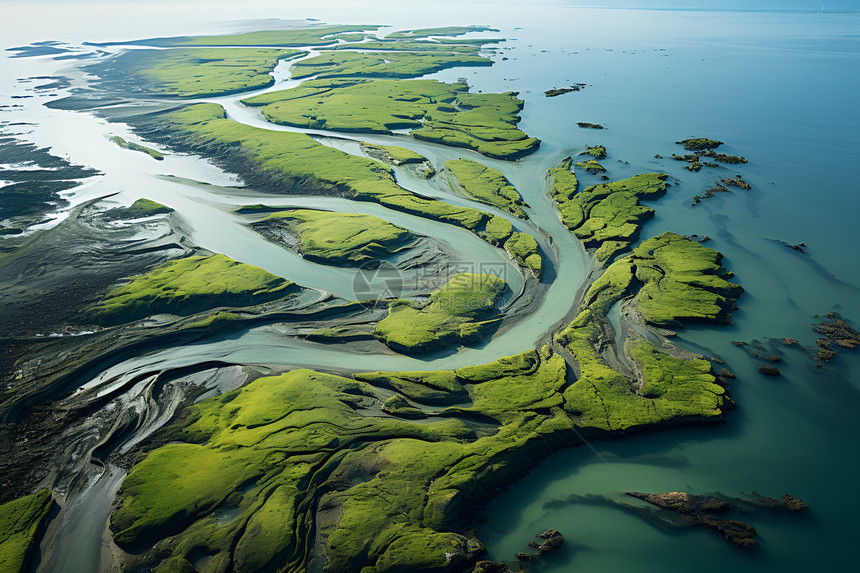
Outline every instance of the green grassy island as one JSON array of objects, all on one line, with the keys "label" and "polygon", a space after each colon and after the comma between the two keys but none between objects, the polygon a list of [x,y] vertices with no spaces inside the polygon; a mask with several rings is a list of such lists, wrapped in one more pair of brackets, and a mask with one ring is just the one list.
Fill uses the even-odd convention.
[{"label": "green grassy island", "polygon": [[297,50],[253,48],[177,48],[160,50],[132,50],[124,52],[115,59],[91,66],[89,70],[109,79],[101,80],[104,86],[124,91],[155,93],[181,98],[195,98],[230,94],[269,86],[275,82],[270,73],[281,60],[295,58],[305,53]]},{"label": "green grassy island", "polygon": [[424,38],[434,36],[444,36],[448,37],[459,36],[474,32],[483,32],[487,31],[496,32],[500,30],[489,27],[481,26],[445,26],[447,27],[426,28],[400,31],[388,34],[385,38],[396,39],[401,39]]},{"label": "green grassy island", "polygon": [[432,294],[426,304],[418,306],[407,300],[392,301],[388,316],[377,324],[376,336],[391,348],[399,352],[409,354],[430,352],[454,344],[468,344],[497,325],[498,319],[494,306],[498,298],[507,288],[507,282],[493,275],[462,273],[453,276],[447,284]]},{"label": "green grassy island", "polygon": [[308,80],[295,88],[263,94],[242,100],[245,105],[261,106],[263,115],[273,123],[298,127],[348,132],[389,134],[396,130],[408,129],[414,138],[457,147],[471,148],[488,157],[514,160],[538,149],[539,140],[529,137],[516,127],[523,104],[513,92],[497,94],[472,94],[465,83],[447,84],[433,80],[350,79]]},{"label": "green grassy island", "polygon": [[298,251],[307,259],[326,264],[360,266],[393,254],[405,248],[416,239],[415,235],[404,229],[373,216],[353,213],[343,213],[305,209],[291,209],[274,212],[253,226],[265,234],[275,229],[283,229],[297,237],[299,242]]},{"label": "green grassy island", "polygon": [[528,218],[522,207],[524,203],[520,195],[510,183],[499,171],[477,162],[465,159],[446,161],[445,166],[453,176],[457,187],[465,194],[481,202],[494,206],[511,213],[521,218]]},{"label": "green grassy island", "polygon": [[361,149],[370,156],[390,165],[399,166],[412,166],[418,174],[426,178],[434,176],[436,172],[429,160],[420,154],[404,147],[398,146],[386,146],[374,145],[367,142],[361,142]]},{"label": "green grassy island", "polygon": [[606,261],[627,248],[636,240],[643,221],[653,216],[653,209],[639,204],[639,200],[645,198],[656,198],[665,193],[667,186],[665,182],[667,175],[658,173],[643,174],[619,181],[595,185],[578,192],[578,180],[571,170],[571,161],[569,157],[558,167],[549,169],[548,174],[551,181],[551,195],[556,202],[563,222],[583,243],[588,248],[595,249],[595,258],[599,261]]},{"label": "green grassy island", "polygon": [[407,148],[398,146],[382,146],[370,144],[366,142],[362,142],[362,149],[369,153],[373,153],[383,157],[385,162],[395,165],[405,165],[423,163],[428,161],[425,157]]},{"label": "green grassy island", "polygon": [[173,209],[149,199],[142,198],[137,200],[130,206],[111,209],[106,212],[106,216],[110,219],[135,219],[155,216],[156,215],[172,213]]},{"label": "green grassy island", "polygon": [[[417,52],[377,50],[371,53],[364,53],[336,50],[325,53],[294,63],[292,77],[299,79],[314,76],[318,78],[333,78],[354,77],[407,79],[425,75],[453,67],[470,66],[474,67],[489,66],[493,64],[492,60],[473,53],[464,53],[458,50],[446,51],[439,51],[435,44],[431,44],[430,49]],[[476,53],[478,47],[473,47]]]},{"label": "green grassy island", "polygon": [[597,161],[592,159],[587,161],[580,162],[576,162],[574,165],[577,167],[581,168],[585,171],[592,174],[602,173],[606,173],[606,168],[601,164]]},{"label": "green grassy island", "polygon": [[286,296],[295,289],[292,282],[269,273],[258,267],[237,262],[221,254],[209,256],[191,256],[171,261],[154,269],[145,275],[132,278],[128,284],[114,288],[90,311],[97,321],[108,323],[127,322],[154,314],[165,313],[187,315],[222,306],[243,306],[265,302]]},{"label": "green grassy island", "polygon": [[119,136],[114,136],[109,139],[119,146],[123,148],[145,153],[152,157],[152,158],[160,161],[164,159],[163,154],[153,149],[133,142],[129,142]]}]

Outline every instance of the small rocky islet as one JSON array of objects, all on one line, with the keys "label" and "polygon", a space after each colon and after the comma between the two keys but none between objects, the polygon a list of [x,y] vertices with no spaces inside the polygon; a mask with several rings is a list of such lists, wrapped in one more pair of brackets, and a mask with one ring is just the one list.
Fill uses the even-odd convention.
[{"label": "small rocky islet", "polygon": [[807,509],[806,504],[788,494],[783,494],[781,499],[768,498],[754,493],[746,499],[712,495],[695,495],[685,492],[670,492],[655,494],[636,492],[624,492],[629,496],[645,501],[659,508],[679,514],[683,517],[682,526],[691,526],[700,525],[723,536],[728,541],[741,548],[751,548],[756,545],[757,530],[752,526],[740,520],[718,518],[712,514],[724,514],[736,508],[745,513],[754,510],[800,512]]}]

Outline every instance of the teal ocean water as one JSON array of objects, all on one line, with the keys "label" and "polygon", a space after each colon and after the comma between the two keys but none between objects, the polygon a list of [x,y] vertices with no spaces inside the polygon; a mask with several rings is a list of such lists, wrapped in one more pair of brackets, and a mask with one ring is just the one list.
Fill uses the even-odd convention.
[{"label": "teal ocean water", "polygon": [[[6,3],[13,17],[0,24],[5,45],[53,39],[75,42],[255,29],[273,24],[265,18],[317,18],[332,23],[386,24],[398,29],[480,23],[497,27],[504,38],[492,68],[452,69],[432,76],[451,81],[464,76],[476,91],[517,91],[526,102],[521,127],[543,141],[539,152],[505,171],[527,199],[545,193],[543,172],[565,156],[579,154],[587,145],[604,144],[611,155],[604,163],[613,179],[645,171],[665,171],[673,177],[670,193],[652,204],[658,215],[643,228],[643,238],[667,231],[711,236],[708,246],[725,253],[724,263],[746,289],[732,326],[684,328],[675,340],[688,349],[721,358],[736,375],[731,392],[738,405],[723,424],[662,429],[558,452],[535,467],[487,507],[478,531],[492,559],[511,560],[537,532],[554,527],[566,535],[565,548],[528,570],[552,573],[567,571],[855,571],[854,541],[860,501],[853,492],[860,466],[860,351],[844,351],[821,369],[798,350],[782,348],[781,378],[765,378],[755,370],[760,363],[730,341],[791,337],[808,346],[815,344],[814,316],[834,311],[860,326],[860,102],[860,16],[843,3],[837,11],[729,11],[577,8],[568,3],[475,2],[464,4],[418,2],[210,3],[205,11],[189,3],[33,3]],[[713,492],[734,496],[755,491],[774,497],[789,492],[811,506],[807,515],[749,515],[761,538],[756,550],[744,553],[704,528],[670,532],[616,508],[578,502],[579,496],[616,496],[627,490]],[[746,156],[747,165],[689,173],[670,154],[683,152],[674,142],[689,137],[708,137],[727,142],[719,151]],[[691,200],[719,179],[740,174],[753,188],[720,194],[691,207]],[[38,73],[35,62],[2,60],[3,81]],[[553,98],[543,97],[546,89],[584,83],[583,90]],[[576,122],[600,123],[606,130],[580,129]],[[807,244],[804,254],[779,243]],[[405,358],[389,366],[407,369]]]},{"label": "teal ocean water", "polygon": [[[738,377],[731,390],[739,406],[720,427],[668,429],[561,452],[542,463],[491,505],[480,531],[494,558],[509,559],[541,530],[555,527],[572,543],[535,571],[852,571],[856,565],[853,544],[859,502],[852,492],[860,465],[857,412],[860,407],[860,356],[844,352],[821,370],[802,354],[785,351],[779,379],[766,378],[756,371],[758,364],[730,341],[792,337],[809,346],[817,338],[809,328],[813,315],[836,311],[856,321],[860,315],[860,257],[857,252],[860,176],[858,133],[860,129],[860,44],[858,15],[623,11],[589,11],[563,27],[548,24],[543,34],[523,30],[508,73],[480,87],[491,90],[529,87],[523,127],[545,140],[542,153],[600,143],[628,165],[605,161],[612,175],[649,169],[666,171],[677,178],[676,186],[654,206],[658,216],[642,230],[645,237],[667,230],[708,236],[746,290],[731,328],[688,327],[677,338],[687,348],[723,358]],[[807,516],[749,516],[762,541],[756,551],[741,552],[705,529],[668,533],[618,508],[572,503],[571,496],[610,495],[626,490],[716,492],[734,496],[755,491],[774,496],[787,492],[804,499],[812,509]],[[725,141],[727,152],[746,156],[750,164],[719,172],[720,177],[742,174],[753,190],[714,196],[691,208],[691,198],[713,183],[716,172],[688,173],[681,162],[653,158],[682,152],[671,142],[696,135]],[[569,81],[589,84],[582,92],[542,100],[539,91]],[[606,125],[600,133],[577,129],[576,120]],[[803,255],[776,241],[809,245]]]}]

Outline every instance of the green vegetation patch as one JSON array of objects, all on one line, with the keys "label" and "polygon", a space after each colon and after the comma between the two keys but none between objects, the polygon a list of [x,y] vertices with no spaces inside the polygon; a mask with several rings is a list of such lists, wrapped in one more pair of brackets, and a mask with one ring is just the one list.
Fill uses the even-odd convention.
[{"label": "green vegetation patch", "polygon": [[309,80],[296,88],[263,94],[242,100],[246,105],[261,106],[263,115],[273,123],[298,127],[349,132],[390,134],[393,130],[410,129],[414,138],[457,147],[466,147],[493,158],[513,159],[529,154],[538,148],[539,140],[529,137],[516,127],[523,104],[515,92],[495,94],[471,94],[464,82],[448,84],[432,80],[399,81],[384,79],[344,79],[322,80]]},{"label": "green vegetation patch", "polygon": [[647,322],[661,326],[678,326],[691,320],[725,322],[743,288],[722,279],[719,253],[673,233],[665,233],[644,242],[629,255],[610,265],[588,290],[578,317],[555,339],[567,347],[576,358],[580,371],[579,379],[564,392],[568,410],[581,416],[581,425],[613,431],[688,418],[708,418],[721,415],[726,403],[725,390],[718,385],[707,361],[687,356],[668,345],[661,349],[638,335],[630,334],[623,350],[637,369],[636,377],[628,378],[612,367],[600,352],[614,337],[606,318],[611,306],[632,295],[634,304]]},{"label": "green vegetation patch", "polygon": [[142,198],[135,201],[128,209],[129,213],[136,217],[142,217],[153,216],[159,214],[165,214],[173,211],[174,210],[154,201],[144,198]]},{"label": "green vegetation patch", "polygon": [[601,173],[605,173],[606,171],[602,164],[595,160],[589,160],[582,162],[576,162],[574,165],[581,168],[587,172],[592,174]]},{"label": "green vegetation patch", "polygon": [[473,32],[497,32],[500,30],[489,27],[472,25],[474,26],[452,26],[429,28],[406,30],[395,32],[388,34],[386,38],[400,39],[423,38],[434,36],[458,36],[467,34]]},{"label": "green vegetation patch", "polygon": [[[110,523],[116,541],[123,547],[135,549],[158,544],[160,558],[179,566],[206,554],[222,567],[239,572],[306,569],[312,546],[325,572],[354,571],[437,570],[465,566],[479,555],[479,545],[454,527],[470,521],[470,510],[522,472],[525,463],[573,439],[573,423],[558,407],[565,382],[565,362],[547,349],[501,359],[498,363],[456,371],[366,374],[366,378],[390,377],[457,391],[472,405],[446,410],[443,416],[433,416],[397,394],[384,393],[367,382],[300,369],[277,376],[260,378],[242,388],[195,404],[181,424],[161,430],[162,446],[151,451],[132,468],[122,487]],[[227,523],[214,519],[218,509],[236,507],[239,515]],[[475,425],[462,414],[481,415],[486,422]]]},{"label": "green vegetation patch", "polygon": [[499,245],[503,245],[508,238],[513,234],[513,227],[510,221],[500,216],[493,216],[491,220],[486,225],[484,235],[489,242]]},{"label": "green vegetation patch", "polygon": [[110,140],[123,148],[145,153],[157,160],[163,160],[164,158],[163,154],[156,150],[133,142],[129,142],[119,136],[112,136]]},{"label": "green vegetation patch", "polygon": [[372,157],[390,165],[401,166],[405,165],[412,166],[415,172],[425,178],[429,178],[435,175],[436,172],[430,161],[422,155],[407,148],[399,146],[384,146],[371,144],[367,142],[361,142],[361,149],[367,154]]},{"label": "green vegetation patch", "polygon": [[642,243],[626,259],[635,271],[636,279],[644,284],[635,298],[635,304],[647,322],[660,326],[677,327],[683,322],[698,321],[725,323],[730,322],[730,311],[736,308],[735,299],[743,292],[743,288],[726,280],[723,276],[725,272],[720,265],[722,254],[674,233],[664,233]]},{"label": "green vegetation patch", "polygon": [[219,324],[239,319],[239,315],[231,312],[219,311],[205,318],[187,325],[187,328],[210,328],[218,324]]},{"label": "green vegetation patch", "polygon": [[378,40],[374,39],[360,44],[344,44],[328,47],[322,49],[335,51],[346,50],[359,50],[363,52],[405,52],[426,54],[427,53],[469,55],[478,57],[482,44],[499,42],[503,40],[486,40],[476,41],[454,40],[446,41],[428,40],[392,39]]},{"label": "green vegetation patch", "polygon": [[[194,46],[262,46],[279,47],[320,46],[334,44],[341,38],[348,39],[356,32],[371,31],[376,30],[380,26],[352,25],[342,25],[338,26],[322,26],[300,29],[272,30],[260,31],[236,34],[205,36],[188,36],[148,39],[133,41],[117,42],[117,44],[130,44],[163,47]],[[97,45],[110,45],[114,43],[96,44]]]},{"label": "green vegetation patch", "polygon": [[586,248],[595,249],[595,258],[599,261],[606,261],[627,248],[636,240],[642,223],[654,215],[651,208],[640,205],[639,200],[658,197],[665,193],[667,175],[659,173],[644,174],[618,181],[591,186],[579,192],[576,176],[570,170],[571,161],[569,157],[560,166],[547,171],[551,181],[551,194],[558,206],[563,222],[583,243]]},{"label": "green vegetation patch", "polygon": [[494,275],[463,273],[453,276],[446,285],[433,293],[427,303],[419,307],[406,300],[401,300],[391,303],[388,316],[379,323],[376,330],[377,337],[394,350],[409,354],[429,352],[453,344],[467,344],[497,325],[498,321],[495,302],[507,288],[507,283]]},{"label": "green vegetation patch", "polygon": [[683,145],[684,149],[692,151],[713,150],[724,144],[723,142],[706,138],[691,138],[676,142],[676,144]]},{"label": "green vegetation patch", "polygon": [[524,203],[520,195],[510,182],[497,170],[477,162],[466,159],[448,160],[444,166],[451,172],[460,188],[465,194],[477,200],[509,212],[521,218],[528,218],[522,207]]},{"label": "green vegetation patch", "polygon": [[120,83],[122,88],[137,91],[148,91],[183,98],[192,98],[231,94],[266,87],[274,84],[274,78],[270,73],[281,60],[297,57],[305,53],[296,50],[249,48],[178,48],[159,50],[129,50],[103,63],[94,65],[91,69],[104,78],[106,83]]},{"label": "green vegetation patch", "polygon": [[137,200],[130,207],[122,207],[111,209],[105,212],[105,216],[110,219],[136,219],[174,212],[172,209],[149,199],[142,198]]},{"label": "green vegetation patch", "polygon": [[571,351],[579,364],[580,376],[564,393],[567,411],[579,416],[579,425],[613,432],[651,425],[693,419],[707,419],[721,416],[727,404],[724,388],[717,384],[708,361],[695,358],[677,358],[635,334],[628,339],[625,348],[637,365],[642,378],[628,378],[612,368],[596,350],[608,336],[600,319],[585,310],[558,339]]},{"label": "green vegetation patch", "polygon": [[366,142],[362,142],[361,147],[367,153],[375,157],[380,158],[386,162],[395,165],[402,165],[417,164],[429,162],[424,156],[407,148],[399,146],[384,146],[371,144]]},{"label": "green vegetation patch", "polygon": [[369,382],[375,386],[393,390],[415,402],[428,405],[449,405],[467,400],[468,394],[453,371],[408,371],[406,372],[379,372],[357,373],[353,376],[358,380]]},{"label": "green vegetation patch", "polygon": [[307,209],[291,209],[273,213],[253,226],[265,229],[274,226],[284,227],[299,238],[300,243],[299,250],[305,258],[326,264],[341,265],[346,264],[354,266],[389,256],[407,247],[416,237],[407,230],[371,215],[335,212]]},{"label": "green vegetation patch", "polygon": [[468,91],[466,83],[447,84],[434,80],[417,80],[403,81],[382,79],[372,80],[341,79],[337,80],[311,80],[291,89],[267,93],[243,100],[246,105],[263,106],[262,111],[267,120],[278,124],[317,129],[353,132],[380,133],[389,134],[393,130],[420,127],[425,116],[443,103],[448,108],[458,95]]},{"label": "green vegetation patch", "polygon": [[385,52],[363,53],[348,51],[331,51],[294,63],[291,69],[293,78],[300,79],[315,76],[319,78],[353,77],[406,78],[413,78],[455,67],[492,66],[493,60],[471,53],[426,51],[422,52],[389,51]]},{"label": "green vegetation patch", "polygon": [[606,158],[607,155],[605,147],[601,145],[596,146],[591,146],[587,148],[587,154],[590,155],[596,159],[599,160]]},{"label": "green vegetation patch", "polygon": [[54,503],[50,490],[42,489],[33,494],[19,498],[7,503],[0,505],[0,571],[14,573],[29,571],[32,553],[39,543],[37,536]]},{"label": "green vegetation patch", "polygon": [[571,168],[572,160],[569,156],[559,166],[551,168],[547,171],[547,177],[550,182],[550,195],[556,204],[564,224],[571,229],[582,222],[582,208],[578,201],[573,200],[579,186],[577,177]]},{"label": "green vegetation patch", "polygon": [[505,242],[504,247],[510,256],[521,266],[530,269],[536,278],[540,278],[542,270],[542,260],[540,256],[537,242],[534,237],[526,233],[518,232],[513,232],[508,240]]},{"label": "green vegetation patch", "polygon": [[516,127],[520,120],[519,112],[523,106],[523,101],[517,98],[517,92],[484,94],[480,93],[463,93],[458,96],[454,106],[448,108],[441,106],[425,118],[424,126],[411,132],[412,136],[419,139],[456,147],[470,148],[485,156],[498,159],[513,160],[529,154],[537,150],[540,144],[540,140],[528,136]]},{"label": "green vegetation patch", "polygon": [[237,262],[221,254],[209,256],[191,256],[171,261],[154,269],[145,275],[132,278],[128,284],[114,288],[97,304],[92,308],[92,314],[97,320],[110,323],[130,321],[157,313],[171,313],[185,316],[205,310],[222,306],[245,306],[263,303],[283,297],[290,293],[294,284],[290,281],[276,276],[258,267]]}]

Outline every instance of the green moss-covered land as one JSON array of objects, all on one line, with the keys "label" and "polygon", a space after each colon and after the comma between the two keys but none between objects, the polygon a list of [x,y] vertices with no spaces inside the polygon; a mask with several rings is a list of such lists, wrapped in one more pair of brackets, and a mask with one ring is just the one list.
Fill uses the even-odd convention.
[{"label": "green moss-covered land", "polygon": [[0,572],[7,573],[22,573],[30,570],[30,563],[33,551],[37,546],[39,541],[37,537],[54,503],[50,490],[42,489],[35,493],[0,505]]},{"label": "green moss-covered land", "polygon": [[137,200],[130,206],[111,209],[106,212],[106,217],[110,219],[135,219],[154,216],[161,214],[167,214],[173,212],[173,209],[149,199],[142,198]]},{"label": "green moss-covered land", "polygon": [[164,158],[163,154],[156,150],[133,142],[129,142],[119,136],[112,136],[110,139],[119,146],[123,148],[145,153],[157,160],[163,160]]},{"label": "green moss-covered land", "polygon": [[611,365],[619,359],[604,353],[614,335],[606,317],[611,307],[620,301],[632,296],[632,304],[646,322],[665,327],[677,327],[689,321],[727,322],[742,288],[724,279],[719,253],[673,233],[665,233],[641,244],[629,255],[613,263],[589,289],[576,319],[555,338],[570,350],[579,365],[579,378],[565,393],[565,399],[581,416],[581,425],[613,431],[695,417],[707,418],[721,415],[731,404],[711,371],[710,363],[665,343],[663,349],[635,333],[628,333],[623,351],[635,371],[634,376],[626,375]]},{"label": "green moss-covered land", "polygon": [[[376,384],[390,387],[388,372],[356,376],[358,380],[300,369],[278,376],[257,379],[246,387],[197,404],[183,425],[169,429],[173,442],[150,452],[128,475],[111,519],[111,528],[119,545],[130,548],[156,543],[157,557],[179,564],[208,554],[218,565],[240,572],[281,569],[304,571],[313,554],[325,572],[453,571],[464,568],[481,553],[481,544],[463,531],[465,511],[488,498],[497,487],[519,474],[534,454],[573,440],[573,423],[561,410],[565,362],[545,348],[458,371],[401,373],[414,386],[454,388],[468,403],[450,408],[445,416],[431,416],[404,397],[392,398]],[[213,517],[220,507],[237,507],[240,515],[225,524]],[[481,416],[486,423],[473,424],[466,416]]]},{"label": "green moss-covered land", "polygon": [[387,79],[336,79],[332,80],[310,80],[295,88],[263,94],[243,100],[246,105],[261,106],[263,115],[273,123],[298,127],[349,132],[390,134],[394,130],[409,129],[414,138],[460,147],[470,148],[490,157],[514,159],[535,151],[540,143],[516,128],[523,102],[512,92],[497,94],[471,94],[464,82],[448,84],[432,80],[399,81]]},{"label": "green moss-covered land", "polygon": [[557,97],[569,93],[582,91],[581,90],[586,87],[586,84],[578,83],[566,88],[554,88],[544,91],[545,97]]},{"label": "green moss-covered land", "polygon": [[428,40],[390,39],[378,40],[373,39],[363,42],[359,45],[345,44],[323,48],[327,51],[358,50],[362,53],[373,52],[403,52],[434,53],[449,56],[455,54],[478,57],[482,44],[501,42],[501,40],[475,40],[471,41],[450,39],[444,40]]},{"label": "green moss-covered land", "polygon": [[676,144],[683,145],[684,149],[691,151],[711,150],[723,145],[723,142],[706,138],[691,138],[676,142]]},{"label": "green moss-covered land", "polygon": [[416,172],[425,178],[429,178],[435,175],[436,172],[429,160],[420,154],[404,147],[398,146],[384,146],[371,144],[366,142],[361,142],[361,149],[370,156],[391,165],[398,166],[412,166]]},{"label": "green moss-covered land", "polygon": [[517,92],[504,93],[461,93],[454,102],[456,106],[450,109],[439,107],[424,122],[424,127],[411,132],[412,136],[418,139],[456,147],[470,148],[485,156],[498,159],[513,160],[527,155],[537,150],[540,144],[538,139],[528,136],[516,127],[520,120],[519,112],[523,106],[523,101],[516,98]]},{"label": "green moss-covered land", "polygon": [[309,80],[292,89],[266,93],[242,101],[246,105],[263,106],[261,110],[267,120],[278,124],[317,129],[327,129],[336,131],[389,134],[394,130],[419,128],[425,116],[440,106],[450,107],[460,93],[466,93],[468,89],[465,83],[447,84],[433,80],[412,80],[408,81],[384,80],[339,79],[335,80]]},{"label": "green moss-covered land", "polygon": [[379,155],[384,157],[385,162],[396,165],[404,165],[422,163],[428,161],[424,156],[407,148],[398,146],[383,146],[362,142],[362,149],[369,154]]},{"label": "green moss-covered land", "polygon": [[407,230],[370,215],[324,211],[308,209],[290,209],[273,213],[253,226],[268,236],[273,230],[282,229],[298,238],[298,251],[307,259],[325,264],[359,266],[365,266],[377,260],[391,255],[407,247],[417,238]]},{"label": "green moss-covered land", "polygon": [[542,270],[542,261],[539,251],[537,242],[534,237],[526,233],[518,232],[513,232],[505,242],[504,247],[506,251],[520,266],[530,269],[536,278],[540,278]]},{"label": "green moss-covered land", "polygon": [[605,167],[596,160],[591,160],[581,162],[577,162],[573,165],[580,168],[589,173],[595,174],[598,173],[605,173],[606,171]]},{"label": "green moss-covered land", "polygon": [[[744,164],[748,162],[743,156],[737,156],[725,154],[714,151],[717,147],[723,145],[723,142],[702,138],[695,138],[676,142],[676,144],[683,145],[685,150],[694,152],[682,155],[672,154],[673,159],[690,163],[692,165],[685,167],[691,171],[699,171],[703,163],[707,166],[714,167],[718,167],[719,163],[736,164]],[[702,157],[711,159],[720,163],[707,162],[701,162]]]},{"label": "green moss-covered land", "polygon": [[524,203],[518,192],[502,174],[497,170],[477,162],[465,159],[446,161],[445,166],[453,176],[457,187],[468,196],[479,201],[509,212],[521,218],[528,218],[522,207]]},{"label": "green moss-covered land", "polygon": [[467,66],[492,66],[492,60],[478,55],[453,52],[395,52],[361,53],[342,51],[331,51],[296,63],[293,67],[292,77],[297,78],[306,78],[312,76],[321,78],[356,77],[402,78],[411,78],[437,72],[449,68]]},{"label": "green moss-covered land", "polygon": [[445,26],[447,27],[425,28],[399,31],[388,34],[385,38],[398,39],[403,39],[424,38],[434,36],[458,36],[467,34],[473,32],[483,32],[487,31],[496,32],[500,30],[489,27],[481,26]]},{"label": "green moss-covered land", "polygon": [[274,78],[270,73],[280,60],[294,58],[304,53],[296,50],[253,48],[179,48],[159,50],[128,50],[115,57],[87,68],[103,78],[102,85],[113,86],[125,92],[153,93],[184,98],[191,98],[230,94],[265,87],[274,84]]},{"label": "green moss-covered land", "polygon": [[605,315],[611,302],[635,292],[634,304],[646,322],[657,326],[676,328],[683,322],[698,321],[728,323],[737,298],[743,291],[742,287],[725,280],[726,273],[720,265],[722,256],[718,252],[679,235],[667,232],[643,242],[632,253],[609,266],[604,274],[593,284],[585,298],[586,305],[597,306]]},{"label": "green moss-covered land", "polygon": [[605,159],[607,155],[606,148],[601,145],[596,146],[592,146],[587,148],[586,154],[591,156],[598,160]]},{"label": "green moss-covered land", "polygon": [[447,284],[432,294],[427,302],[421,305],[405,300],[391,302],[388,316],[377,325],[376,336],[391,348],[402,353],[425,353],[455,344],[468,344],[486,333],[497,325],[499,320],[495,305],[497,300],[507,288],[507,283],[494,275],[462,273],[452,277]]},{"label": "green moss-covered land", "polygon": [[236,34],[205,36],[187,36],[145,39],[112,43],[93,44],[96,45],[130,44],[163,47],[197,46],[201,47],[212,46],[246,46],[275,47],[322,46],[336,43],[341,38],[347,38],[357,32],[378,30],[378,26],[355,25],[341,25],[339,26],[318,26],[296,29],[258,31]]},{"label": "green moss-covered land", "polygon": [[128,284],[114,288],[98,303],[92,308],[91,313],[96,320],[107,323],[126,322],[159,313],[186,315],[222,306],[246,306],[270,301],[289,295],[295,288],[291,281],[278,277],[258,267],[237,262],[221,254],[209,256],[191,256],[171,261],[141,276],[133,277]]},{"label": "green moss-covered land", "polygon": [[639,175],[623,180],[591,186],[579,192],[577,178],[571,170],[571,161],[569,157],[559,166],[548,171],[551,188],[550,193],[557,204],[563,223],[590,249],[595,249],[595,258],[599,261],[607,261],[620,252],[626,249],[636,240],[643,221],[653,216],[653,209],[639,204],[640,199],[659,197],[666,192],[666,174],[652,173]]}]

